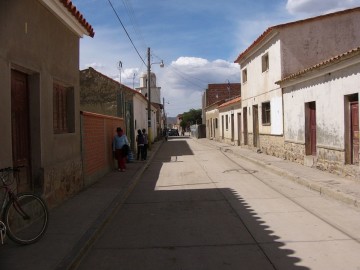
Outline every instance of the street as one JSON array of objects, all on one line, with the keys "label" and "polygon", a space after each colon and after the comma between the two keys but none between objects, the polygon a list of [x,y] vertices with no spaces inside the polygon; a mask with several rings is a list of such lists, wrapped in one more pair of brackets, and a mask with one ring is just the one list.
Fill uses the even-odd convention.
[{"label": "street", "polygon": [[323,269],[360,269],[360,213],[358,209],[324,197],[302,186],[232,154],[223,149],[213,145],[206,139],[197,140],[184,137],[170,137],[168,141],[163,143],[143,174],[135,188],[104,228],[101,234],[84,256],[77,269],[152,269],[156,270],[187,269]]}]

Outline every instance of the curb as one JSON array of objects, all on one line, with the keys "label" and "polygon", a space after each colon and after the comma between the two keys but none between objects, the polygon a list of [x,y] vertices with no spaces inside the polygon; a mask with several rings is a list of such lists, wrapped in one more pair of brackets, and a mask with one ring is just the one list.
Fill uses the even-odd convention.
[{"label": "curb", "polygon": [[316,183],[310,181],[302,177],[272,165],[256,159],[237,153],[230,149],[227,150],[234,155],[247,160],[270,170],[280,176],[285,176],[289,178],[289,179],[310,189],[317,192],[321,195],[329,197],[350,205],[354,206],[358,208],[360,207],[360,203],[357,199],[350,195],[348,195],[338,190],[335,190]]},{"label": "curb", "polygon": [[81,262],[83,258],[99,237],[106,226],[123,205],[125,201],[136,186],[145,170],[147,169],[150,163],[161,146],[163,142],[161,141],[156,148],[154,147],[155,143],[152,144],[153,149],[153,153],[144,166],[142,166],[140,170],[136,172],[135,176],[131,179],[129,183],[122,192],[120,191],[106,208],[104,212],[96,218],[96,219],[86,232],[82,236],[77,242],[67,256],[65,256],[55,269],[59,270],[62,269],[73,270],[77,269]]}]

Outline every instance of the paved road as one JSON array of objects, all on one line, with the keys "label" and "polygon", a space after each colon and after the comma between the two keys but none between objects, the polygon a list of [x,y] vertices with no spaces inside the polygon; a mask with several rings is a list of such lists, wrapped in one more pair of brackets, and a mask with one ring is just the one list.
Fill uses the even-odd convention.
[{"label": "paved road", "polygon": [[304,187],[275,175],[261,167],[215,148],[204,140],[195,140],[183,138],[173,138],[163,144],[129,197],[108,223],[103,232],[83,259],[78,269],[152,269],[156,270],[187,269],[199,270],[204,269],[262,269],[360,269],[360,210],[323,197]]}]

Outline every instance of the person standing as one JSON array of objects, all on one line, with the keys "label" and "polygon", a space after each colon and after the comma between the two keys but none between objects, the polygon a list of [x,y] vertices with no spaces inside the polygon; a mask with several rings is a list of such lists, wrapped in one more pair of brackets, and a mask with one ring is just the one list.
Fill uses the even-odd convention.
[{"label": "person standing", "polygon": [[146,129],[142,129],[142,131],[144,139],[143,155],[143,159],[145,160],[147,159],[148,143],[148,134],[146,133]]},{"label": "person standing", "polygon": [[117,131],[117,133],[114,137],[113,142],[113,150],[115,153],[115,157],[118,161],[118,171],[125,172],[126,166],[126,152],[127,152],[125,148],[129,148],[129,142],[126,135],[124,133],[122,129],[123,128],[118,127],[116,131]]},{"label": "person standing", "polygon": [[143,153],[144,141],[144,137],[142,133],[141,129],[138,129],[137,133],[139,134],[136,136],[137,148],[137,160],[139,160],[141,155],[141,160],[143,160]]}]

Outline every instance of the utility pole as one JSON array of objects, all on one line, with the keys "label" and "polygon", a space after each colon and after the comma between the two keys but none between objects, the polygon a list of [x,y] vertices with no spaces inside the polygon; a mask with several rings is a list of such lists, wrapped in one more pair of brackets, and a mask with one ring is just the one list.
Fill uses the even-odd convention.
[{"label": "utility pole", "polygon": [[147,85],[148,103],[148,146],[150,150],[151,148],[152,131],[151,126],[151,93],[150,89],[151,89],[150,83],[151,79],[151,72],[150,53],[150,46],[147,50],[148,61],[147,62]]}]

